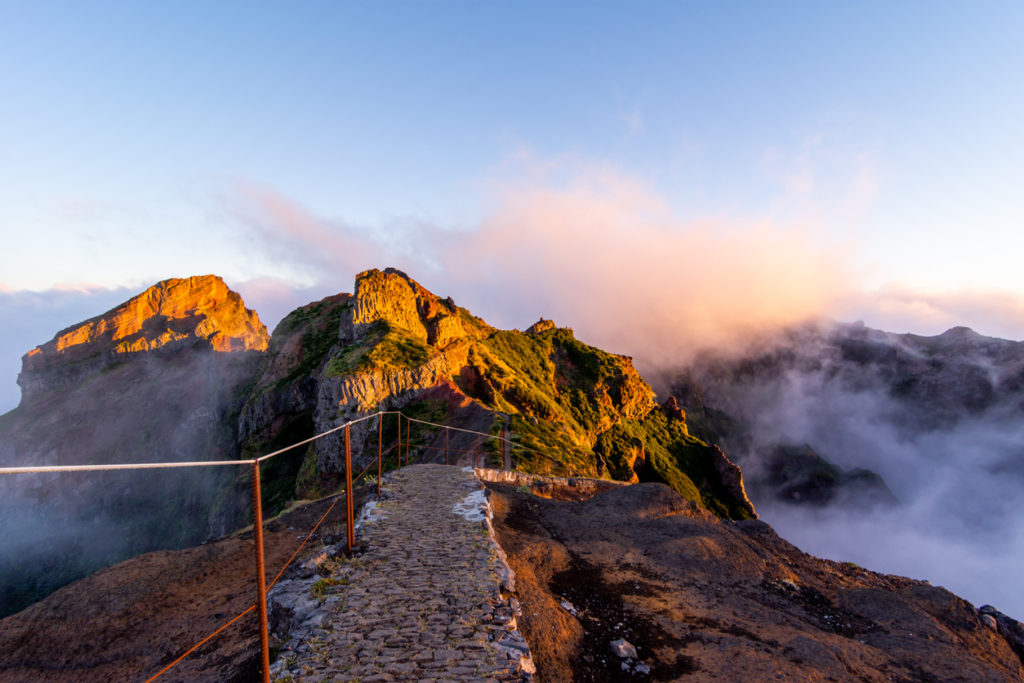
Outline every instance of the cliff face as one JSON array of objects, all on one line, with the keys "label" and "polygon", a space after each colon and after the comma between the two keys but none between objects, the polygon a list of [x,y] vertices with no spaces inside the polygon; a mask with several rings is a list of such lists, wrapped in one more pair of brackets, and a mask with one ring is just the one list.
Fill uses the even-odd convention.
[{"label": "cliff face", "polygon": [[191,346],[205,347],[221,352],[262,351],[268,347],[269,335],[255,312],[245,308],[240,296],[229,289],[219,277],[208,275],[162,281],[121,305],[101,315],[61,331],[50,341],[28,352],[22,359],[23,368],[18,381],[23,393],[23,401],[31,401],[48,391],[83,381],[87,376],[124,360],[126,355],[160,350],[167,352]]}]

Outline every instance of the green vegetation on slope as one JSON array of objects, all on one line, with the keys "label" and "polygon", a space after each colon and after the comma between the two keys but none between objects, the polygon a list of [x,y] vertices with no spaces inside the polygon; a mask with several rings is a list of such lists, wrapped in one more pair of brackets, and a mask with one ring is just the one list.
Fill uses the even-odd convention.
[{"label": "green vegetation on slope", "polygon": [[642,446],[647,466],[641,470],[640,480],[663,481],[687,499],[702,505],[721,517],[732,519],[746,519],[752,516],[722,484],[721,477],[714,466],[715,453],[713,447],[689,434],[685,422],[667,416],[660,410],[653,410],[642,420],[623,420],[601,435],[594,451],[605,463],[615,478],[627,479],[633,470],[628,459],[638,446]]},{"label": "green vegetation on slope", "polygon": [[274,331],[268,355],[271,358],[285,340],[301,330],[301,359],[286,375],[275,382],[273,387],[282,387],[310,374],[321,364],[336,341],[342,314],[352,306],[349,302],[340,303],[335,299],[329,298],[297,309],[284,318]]},{"label": "green vegetation on slope", "polygon": [[[323,312],[313,304],[281,324],[285,332],[296,335],[299,323],[311,327],[309,346],[323,346],[321,354],[328,354],[320,381],[373,372],[393,373],[415,370],[445,352],[454,369],[451,378],[462,392],[496,414],[491,434],[502,434],[502,413],[510,415],[515,467],[528,471],[594,476],[661,481],[724,517],[742,518],[748,513],[724,487],[714,465],[720,454],[687,431],[686,423],[656,409],[653,392],[625,357],[608,353],[578,341],[569,328],[551,328],[528,333],[496,330],[449,300],[433,300],[417,287],[417,308],[395,312],[395,320],[408,321],[420,314],[432,343],[392,320],[380,319],[363,329],[357,340],[345,347],[337,346],[337,318],[344,310],[335,308],[330,325],[322,325]],[[412,394],[400,402],[407,415],[443,424],[451,418],[444,403],[418,400]],[[289,468],[287,474],[303,490],[315,488],[319,476],[314,452],[308,453],[301,467]],[[413,443],[429,443],[434,429],[413,422]],[[489,457],[499,462],[503,449],[500,440],[491,439],[484,445]],[[385,448],[397,438],[394,424],[384,424]],[[458,324],[437,322],[449,315],[457,316]],[[285,380],[301,374],[302,370],[292,370]],[[418,454],[429,461],[431,452]],[[304,371],[310,362],[303,355]],[[461,339],[463,346],[450,346]]]},{"label": "green vegetation on slope", "polygon": [[579,342],[567,328],[549,330],[540,334],[526,334],[514,331],[499,331],[484,340],[470,355],[471,365],[485,385],[482,398],[498,410],[523,415],[535,429],[526,428],[541,444],[552,445],[552,434],[529,419],[548,422],[562,437],[556,441],[589,450],[598,434],[620,418],[624,412],[643,411],[650,407],[650,390],[630,392],[623,388],[630,383],[646,386],[624,359]]},{"label": "green vegetation on slope", "polygon": [[338,351],[328,362],[324,373],[329,377],[338,377],[372,368],[378,368],[386,370],[406,370],[418,367],[427,362],[432,355],[432,349],[405,329],[391,324],[386,321],[375,321],[359,343],[348,346]]},{"label": "green vegetation on slope", "polygon": [[517,468],[529,471],[612,477],[627,481],[634,475],[633,462],[642,450],[647,464],[638,471],[642,480],[664,482],[687,498],[724,517],[740,520],[751,515],[724,486],[714,464],[718,455],[711,446],[688,433],[686,423],[653,408],[653,392],[634,371],[628,360],[582,343],[566,328],[532,334],[508,331],[497,331],[472,350],[468,358],[478,381],[466,383],[467,390],[487,406],[512,416],[513,442],[522,448],[513,448]]}]

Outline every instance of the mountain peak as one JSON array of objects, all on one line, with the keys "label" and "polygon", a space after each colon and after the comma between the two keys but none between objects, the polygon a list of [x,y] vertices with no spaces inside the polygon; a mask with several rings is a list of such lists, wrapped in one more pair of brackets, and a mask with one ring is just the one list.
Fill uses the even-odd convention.
[{"label": "mountain peak", "polygon": [[372,269],[359,273],[356,278],[354,298],[356,303],[351,318],[352,330],[358,337],[373,325],[382,322],[409,332],[413,337],[434,347],[442,348],[457,340],[489,334],[493,329],[459,308],[451,298],[441,299],[403,272],[394,268]]},{"label": "mountain peak", "polygon": [[541,334],[549,330],[556,329],[557,325],[551,320],[541,318],[525,331],[530,334]]},{"label": "mountain peak", "polygon": [[52,370],[85,361],[97,361],[100,366],[120,355],[194,344],[208,344],[213,350],[222,352],[266,350],[269,339],[268,332],[254,311],[246,308],[239,294],[231,290],[220,277],[212,275],[163,280],[105,313],[60,331],[49,341],[29,351],[24,357],[19,383],[26,394],[45,387],[50,383],[37,381]]},{"label": "mountain peak", "polygon": [[970,328],[965,326],[955,326],[938,335],[938,338],[949,340],[966,340],[981,339],[983,335],[981,335]]}]

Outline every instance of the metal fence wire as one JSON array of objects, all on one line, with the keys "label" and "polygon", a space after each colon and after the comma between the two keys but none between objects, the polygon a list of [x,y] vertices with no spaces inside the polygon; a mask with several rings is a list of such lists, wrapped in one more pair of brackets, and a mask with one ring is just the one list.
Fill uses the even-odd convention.
[{"label": "metal fence wire", "polygon": [[[270,682],[269,640],[266,592],[275,585],[330,514],[341,499],[345,499],[346,515],[347,549],[351,552],[355,544],[353,488],[376,466],[376,493],[379,498],[385,456],[397,450],[397,468],[410,464],[411,430],[412,423],[444,430],[444,447],[424,443],[414,446],[418,452],[435,452],[434,460],[440,461],[440,451],[444,451],[444,463],[449,465],[453,458],[470,454],[474,467],[485,467],[487,463],[483,446],[489,441],[498,442],[508,454],[518,450],[538,455],[545,464],[545,473],[552,473],[552,463],[563,467],[567,465],[537,450],[513,441],[508,427],[501,436],[432,422],[407,416],[400,411],[379,411],[350,421],[283,448],[253,459],[237,460],[79,465],[0,467],[0,475],[21,475],[37,473],[167,469],[206,467],[250,467],[253,509],[254,553],[256,599],[254,603],[188,648],[179,656],[147,679],[148,683],[161,677],[202,646],[253,611],[257,611],[260,649],[260,672],[264,683]],[[268,584],[266,580],[265,555],[263,541],[262,495],[260,487],[260,465],[267,460],[340,431],[344,431],[345,453],[345,489],[335,495],[331,505]],[[377,457],[353,478],[351,454],[351,425],[377,418],[378,445]],[[385,450],[383,446],[384,416],[397,415],[397,442]],[[474,435],[476,439],[474,448],[451,448],[450,432]],[[511,463],[505,458],[505,468],[515,468],[515,460]],[[401,436],[404,421],[405,439]]]}]

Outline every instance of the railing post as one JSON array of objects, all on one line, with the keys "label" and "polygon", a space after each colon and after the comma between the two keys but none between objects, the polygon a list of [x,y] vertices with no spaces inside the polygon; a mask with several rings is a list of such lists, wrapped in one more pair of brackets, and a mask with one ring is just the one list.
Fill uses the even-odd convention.
[{"label": "railing post", "polygon": [[346,494],[347,516],[347,538],[348,550],[351,554],[354,544],[354,515],[353,492],[351,461],[350,432],[350,425],[345,425],[345,455],[346,477]]},{"label": "railing post", "polygon": [[406,430],[405,453],[405,463],[407,467],[409,464],[409,450],[411,435],[411,423],[410,419],[406,415]]},{"label": "railing post", "polygon": [[402,453],[402,414],[399,410],[398,415],[398,433],[397,456],[397,469],[401,469]]},{"label": "railing post", "polygon": [[445,428],[445,464],[448,465],[449,463],[449,430],[447,426]]},{"label": "railing post", "polygon": [[377,488],[377,497],[380,498],[381,492],[382,460],[382,440],[383,418],[383,412],[379,412],[378,417],[379,417],[378,430],[379,441],[378,446],[378,465]]},{"label": "railing post", "polygon": [[260,481],[260,468],[258,462],[254,462],[252,468],[252,482],[254,525],[254,541],[256,558],[257,602],[260,637],[262,680],[266,683],[270,682],[269,661],[269,646],[265,572]]}]

